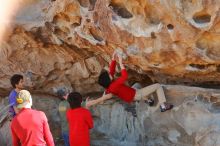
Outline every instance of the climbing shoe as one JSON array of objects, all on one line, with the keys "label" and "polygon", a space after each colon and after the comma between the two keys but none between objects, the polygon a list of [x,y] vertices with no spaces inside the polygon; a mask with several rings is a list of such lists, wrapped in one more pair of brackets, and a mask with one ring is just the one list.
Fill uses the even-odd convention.
[{"label": "climbing shoe", "polygon": [[161,112],[166,112],[164,111],[171,110],[174,106],[175,105],[165,103],[164,106],[160,105],[160,108]]}]

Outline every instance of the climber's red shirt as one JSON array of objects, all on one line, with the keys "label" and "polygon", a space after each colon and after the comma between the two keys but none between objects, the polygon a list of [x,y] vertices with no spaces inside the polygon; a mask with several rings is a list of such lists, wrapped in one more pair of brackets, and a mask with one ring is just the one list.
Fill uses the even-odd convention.
[{"label": "climber's red shirt", "polygon": [[69,124],[69,136],[70,146],[90,146],[90,138],[89,129],[93,128],[93,122],[92,117],[90,113],[87,109],[81,107],[79,108],[73,109],[69,109],[66,114],[67,120]]},{"label": "climber's red shirt", "polygon": [[[135,97],[136,90],[130,87],[125,85],[126,79],[127,81],[128,75],[126,69],[122,69],[121,72],[121,76],[115,80],[113,80],[109,87],[106,89],[106,93],[111,93],[117,96],[123,100],[123,101],[128,102],[128,103],[133,101],[134,99],[134,95]],[[113,59],[110,65],[110,69],[109,72],[112,77],[113,77],[115,73],[116,61],[114,60]]]}]

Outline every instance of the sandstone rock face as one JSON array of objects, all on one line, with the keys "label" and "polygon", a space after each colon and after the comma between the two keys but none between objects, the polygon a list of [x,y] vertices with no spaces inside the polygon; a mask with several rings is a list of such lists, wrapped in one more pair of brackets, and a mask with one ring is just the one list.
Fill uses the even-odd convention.
[{"label": "sandstone rock face", "polygon": [[7,39],[1,43],[0,56],[0,93],[6,95],[10,88],[9,78],[15,73],[20,73],[24,75],[28,85],[34,90],[53,94],[61,88],[65,88],[86,93],[100,91],[100,87],[96,84],[97,75],[110,59],[111,54],[117,49],[124,51],[127,57],[125,63],[127,67],[140,74],[144,74],[152,80],[163,83],[202,84],[213,85],[219,83],[219,44],[220,19],[219,10],[220,4],[219,0],[206,1],[204,0],[189,0],[185,1],[179,0],[172,1],[166,0],[134,0],[130,1],[124,0],[33,0],[29,1],[23,1],[13,20],[11,25],[12,29],[8,30],[7,35]]},{"label": "sandstone rock face", "polygon": [[135,103],[129,105],[119,102],[114,102],[110,101],[105,104],[93,108],[93,113],[95,120],[96,127],[92,132],[93,137],[92,146],[100,146],[104,145],[109,146],[164,146],[220,146],[219,135],[219,119],[220,121],[219,112],[220,110],[219,105],[220,97],[220,90],[207,90],[200,88],[193,87],[195,88],[180,86],[165,86],[168,102],[175,103],[175,108],[168,112],[162,113],[158,110],[150,107],[143,102]]},{"label": "sandstone rock face", "polygon": [[[26,86],[33,93],[44,93],[56,95],[58,90],[70,90],[77,91],[83,94],[99,92],[103,90],[97,84],[97,76],[110,60],[111,55],[115,50],[124,52],[125,64],[129,72],[129,83],[139,81],[145,84],[155,82],[177,84],[202,85],[219,85],[220,80],[219,76],[220,69],[219,54],[220,42],[220,17],[219,12],[220,0],[177,0],[173,1],[167,0],[50,0],[24,0],[13,8],[15,15],[11,13],[5,16],[12,18],[9,26],[0,28],[0,32],[7,30],[5,40],[0,39],[0,97],[7,96],[11,88],[9,80],[13,74],[18,73],[24,75]],[[109,101],[105,104],[91,109],[94,116],[95,126],[92,132],[92,146],[121,146],[125,145],[136,146],[142,145],[151,146],[175,146],[220,146],[219,113],[219,91],[196,88],[176,87],[166,86],[168,101],[173,103],[176,107],[168,113],[160,113],[156,108],[150,108],[143,102],[128,105],[116,100]],[[36,94],[35,104],[37,109],[44,110],[47,114],[55,138],[61,135],[58,127],[59,119],[57,111],[58,99],[45,96],[45,98],[37,98],[44,96]],[[10,134],[4,130],[9,130],[9,122],[0,129],[0,142],[7,141]],[[2,145],[10,144],[6,142]]]},{"label": "sandstone rock face", "polygon": [[[90,110],[93,116],[95,126],[91,132],[91,145],[94,146],[220,146],[220,127],[219,123],[220,119],[219,112],[220,114],[220,90],[216,90],[193,87],[166,85],[164,87],[168,102],[172,102],[175,106],[173,110],[162,113],[157,109],[155,107],[150,107],[142,101],[134,103],[128,105],[115,98],[104,103],[104,104],[92,107]],[[33,94],[33,102],[34,108],[45,112],[49,120],[50,127],[57,146],[63,146],[62,141],[59,140],[61,136],[60,133],[60,120],[58,112],[58,105],[59,101],[58,99],[47,95]],[[0,145],[6,145],[10,146],[9,122],[2,127],[0,129]]]}]

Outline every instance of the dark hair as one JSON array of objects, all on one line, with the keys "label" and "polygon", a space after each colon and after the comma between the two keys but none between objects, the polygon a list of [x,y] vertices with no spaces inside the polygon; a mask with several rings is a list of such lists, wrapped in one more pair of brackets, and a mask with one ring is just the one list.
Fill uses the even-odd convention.
[{"label": "dark hair", "polygon": [[22,78],[23,80],[23,76],[19,74],[14,74],[11,78],[10,80],[11,84],[13,87],[14,88],[16,88],[16,84],[19,84],[19,82]]},{"label": "dark hair", "polygon": [[58,97],[62,98],[67,95],[68,91],[64,88],[60,88],[62,89],[58,89],[57,92],[56,92]]},{"label": "dark hair", "polygon": [[56,93],[59,99],[63,101],[64,100],[65,100],[64,96],[67,95],[67,91],[63,88],[62,89],[58,89]]},{"label": "dark hair", "polygon": [[76,92],[71,92],[68,96],[67,101],[69,102],[71,109],[72,109],[76,108],[81,107],[82,97],[82,95],[80,93]]},{"label": "dark hair", "polygon": [[106,71],[104,71],[100,73],[98,80],[99,85],[103,86],[104,88],[108,88],[111,83],[111,80],[108,72]]}]

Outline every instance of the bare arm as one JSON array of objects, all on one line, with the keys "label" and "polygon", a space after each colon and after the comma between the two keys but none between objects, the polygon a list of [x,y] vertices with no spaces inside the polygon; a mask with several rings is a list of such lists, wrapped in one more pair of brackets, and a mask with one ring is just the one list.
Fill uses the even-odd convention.
[{"label": "bare arm", "polygon": [[124,65],[122,60],[123,60],[121,55],[118,55],[119,63],[121,70],[125,69]]},{"label": "bare arm", "polygon": [[90,106],[98,104],[104,102],[104,101],[109,99],[112,98],[113,95],[111,93],[109,94],[103,95],[102,97],[92,100],[87,100],[86,103],[86,108],[89,108]]}]

